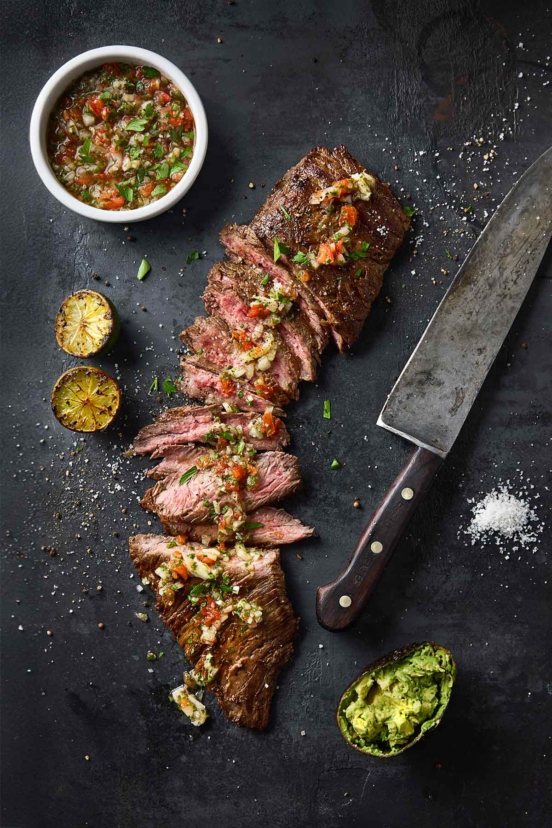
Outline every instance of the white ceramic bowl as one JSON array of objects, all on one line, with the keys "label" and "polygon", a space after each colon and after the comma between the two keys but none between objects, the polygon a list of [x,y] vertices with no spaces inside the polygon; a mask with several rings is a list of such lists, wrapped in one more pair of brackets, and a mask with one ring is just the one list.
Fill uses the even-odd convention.
[{"label": "white ceramic bowl", "polygon": [[[191,187],[203,164],[208,144],[208,131],[206,115],[199,95],[186,75],[168,60],[153,52],[137,47],[120,45],[97,48],[83,53],[73,58],[56,71],[43,88],[38,97],[32,113],[30,129],[30,142],[33,161],[40,178],[51,193],[66,207],[88,218],[111,223],[133,223],[159,215],[172,207]],[[146,206],[131,210],[113,211],[104,210],[85,204],[69,193],[57,180],[51,168],[47,155],[46,138],[48,120],[53,107],[60,96],[80,75],[107,62],[115,61],[151,66],[157,69],[180,89],[188,103],[195,121],[195,137],[194,152],[188,170],[172,190],[160,199]]]}]

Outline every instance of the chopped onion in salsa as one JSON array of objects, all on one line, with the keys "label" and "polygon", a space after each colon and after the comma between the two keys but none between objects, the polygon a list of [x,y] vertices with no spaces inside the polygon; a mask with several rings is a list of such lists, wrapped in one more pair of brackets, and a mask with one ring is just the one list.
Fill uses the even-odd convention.
[{"label": "chopped onion in salsa", "polygon": [[108,210],[130,210],[145,206],[163,197],[182,179],[192,158],[195,132],[193,115],[181,91],[154,67],[110,63],[82,75],[59,99],[50,116],[48,128],[48,155],[53,170],[58,180],[70,193],[81,201],[97,208]]}]

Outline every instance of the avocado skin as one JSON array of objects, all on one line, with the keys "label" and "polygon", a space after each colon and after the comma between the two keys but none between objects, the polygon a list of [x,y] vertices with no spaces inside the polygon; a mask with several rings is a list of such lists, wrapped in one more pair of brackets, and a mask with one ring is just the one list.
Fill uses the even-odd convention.
[{"label": "avocado skin", "polygon": [[440,723],[450,701],[450,696],[439,716],[424,732],[420,732],[409,742],[401,748],[393,750],[388,753],[373,751],[368,747],[360,747],[350,740],[341,727],[340,718],[342,711],[342,706],[348,694],[360,681],[363,677],[380,669],[401,661],[420,648],[427,646],[431,646],[437,649],[445,651],[451,659],[453,669],[452,676],[452,687],[456,679],[457,671],[456,663],[450,651],[441,645],[431,641],[425,641],[406,645],[391,652],[368,664],[363,670],[348,686],[340,698],[336,713],[337,724],[340,732],[347,744],[359,752],[379,758],[390,758],[398,755],[410,748]]}]

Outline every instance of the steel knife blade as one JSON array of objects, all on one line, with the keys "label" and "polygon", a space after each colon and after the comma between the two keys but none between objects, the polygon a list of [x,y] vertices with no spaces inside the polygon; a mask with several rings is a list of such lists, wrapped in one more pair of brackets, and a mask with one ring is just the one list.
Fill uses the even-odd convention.
[{"label": "steel knife blade", "polygon": [[411,441],[418,447],[377,508],[365,529],[345,570],[337,579],[319,588],[317,594],[317,616],[320,624],[331,631],[345,629],[357,618],[373,591],[401,536],[451,448],[525,298],[552,236],[552,151],[550,147],[524,174],[509,192],[479,237],[432,317],[423,335],[390,393],[377,421],[378,425]]}]

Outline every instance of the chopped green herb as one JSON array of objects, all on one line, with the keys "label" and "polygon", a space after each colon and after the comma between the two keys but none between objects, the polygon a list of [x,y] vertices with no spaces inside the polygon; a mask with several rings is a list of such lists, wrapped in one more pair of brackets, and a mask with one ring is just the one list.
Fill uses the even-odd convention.
[{"label": "chopped green herb", "polygon": [[473,211],[473,207],[472,205],[468,205],[468,207],[464,208],[464,212],[466,213],[470,213]]},{"label": "chopped green herb", "polygon": [[183,132],[182,138],[183,136],[189,140],[193,140],[194,138],[194,132],[192,131],[188,132]]},{"label": "chopped green herb", "polygon": [[112,97],[112,93],[109,91],[104,91],[99,95],[100,100],[110,100]]},{"label": "chopped green herb", "polygon": [[153,151],[153,155],[158,159],[162,158],[164,154],[164,150],[162,145],[158,143],[154,146]]},{"label": "chopped green herb", "polygon": [[166,544],[166,548],[173,548],[177,546],[177,543],[174,541],[170,541],[170,542]]},{"label": "chopped green herb", "polygon": [[84,142],[79,152],[79,160],[85,163],[96,163],[96,159],[90,155],[91,139],[87,138]]},{"label": "chopped green herb", "polygon": [[331,464],[330,468],[332,469],[336,469],[340,467],[340,464],[338,460],[336,459],[334,459]]},{"label": "chopped green herb", "polygon": [[308,255],[303,252],[299,251],[293,258],[292,260],[297,263],[305,265],[309,265],[311,263],[309,258]]},{"label": "chopped green herb", "polygon": [[411,207],[408,205],[403,205],[403,210],[407,217],[413,217],[417,212],[417,208],[413,207]]},{"label": "chopped green herb", "polygon": [[192,251],[187,257],[186,262],[189,266],[192,262],[199,259],[200,255],[198,251]]},{"label": "chopped green herb", "polygon": [[283,214],[288,221],[291,221],[291,216],[287,210],[282,206],[280,206],[280,208]]},{"label": "chopped green herb", "polygon": [[152,198],[158,195],[163,195],[168,192],[167,191],[167,187],[161,184],[158,184],[154,189],[151,194]]},{"label": "chopped green herb", "polygon": [[115,184],[116,188],[119,192],[125,199],[128,203],[132,202],[134,195],[133,188],[129,187],[123,185]]},{"label": "chopped green herb", "polygon": [[364,272],[362,268],[360,268],[355,271],[355,275],[356,277],[360,277]]},{"label": "chopped green herb", "polygon": [[267,285],[268,282],[270,278],[268,272],[262,279],[260,283],[260,284],[264,286]]},{"label": "chopped green herb", "polygon": [[179,485],[183,485],[185,483],[197,474],[198,470],[197,466],[193,466],[179,478]]},{"label": "chopped green herb", "polygon": [[153,115],[154,111],[152,102],[148,102],[145,107],[144,110],[144,115],[147,119],[151,119]]},{"label": "chopped green herb", "polygon": [[146,169],[144,168],[139,168],[137,171],[136,175],[138,183],[141,184],[143,181],[145,177],[146,173]]},{"label": "chopped green herb", "polygon": [[330,400],[325,400],[323,404],[323,417],[326,419],[331,419],[331,404]]},{"label": "chopped green herb", "polygon": [[155,391],[156,393],[159,389],[159,381],[157,377],[154,377],[149,389],[149,392]]},{"label": "chopped green herb", "polygon": [[127,131],[143,132],[148,123],[149,119],[145,118],[140,118],[138,119],[134,119],[129,122],[125,127]]},{"label": "chopped green herb", "polygon": [[142,281],[151,269],[151,265],[147,259],[143,259],[138,270],[137,277],[138,280]]},{"label": "chopped green herb", "polygon": [[244,524],[243,529],[246,530],[250,530],[258,528],[263,528],[265,524],[258,522],[254,522],[250,523]]},{"label": "chopped green herb", "polygon": [[160,71],[152,67],[146,66],[142,66],[142,71],[143,75],[147,78],[155,78],[160,77]]},{"label": "chopped green herb", "polygon": [[170,167],[170,176],[171,176],[176,173],[187,169],[188,168],[188,164],[187,163],[177,162],[177,163]]},{"label": "chopped green herb", "polygon": [[167,377],[163,383],[163,389],[166,394],[170,397],[173,393],[177,393],[178,390],[175,385],[171,377]]},{"label": "chopped green herb", "polygon": [[129,154],[131,159],[133,160],[137,160],[140,155],[141,151],[141,149],[139,146],[135,146],[130,149]]},{"label": "chopped green herb", "polygon": [[169,174],[169,163],[162,163],[158,168],[156,172],[156,180],[162,180],[168,178]]},{"label": "chopped green herb", "polygon": [[288,255],[291,251],[289,247],[283,243],[279,241],[279,239],[275,236],[274,243],[274,262],[276,263],[282,255]]},{"label": "chopped green herb", "polygon": [[447,258],[452,260],[453,258],[453,256],[447,248],[445,251]]},{"label": "chopped green herb", "polygon": [[361,259],[367,258],[368,254],[368,250],[370,247],[370,242],[362,241],[360,248],[354,251],[350,251],[344,250],[344,255],[348,258],[352,260],[357,261]]}]

